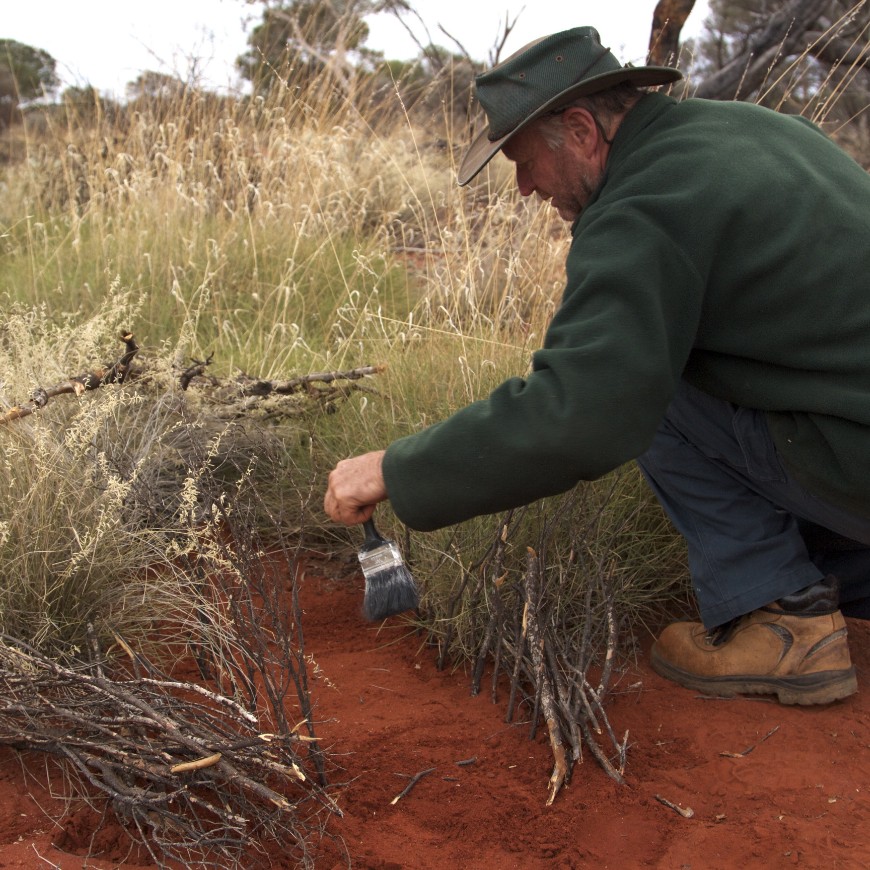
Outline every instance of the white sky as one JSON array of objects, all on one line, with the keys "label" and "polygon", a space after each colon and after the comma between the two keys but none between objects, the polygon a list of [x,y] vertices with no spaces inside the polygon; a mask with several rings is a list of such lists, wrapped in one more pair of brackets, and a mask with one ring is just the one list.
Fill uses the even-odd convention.
[{"label": "white sky", "polygon": [[[240,85],[232,63],[246,50],[248,33],[262,19],[262,6],[238,0],[9,0],[0,0],[0,38],[12,39],[48,51],[57,62],[57,72],[65,86],[90,84],[102,93],[123,99],[125,85],[147,69],[188,78],[192,68],[198,80],[215,89],[235,88]],[[623,62],[644,62],[656,0],[473,0],[411,0],[425,23],[432,41],[453,50],[455,46],[439,29],[440,24],[477,59],[485,62],[507,19],[519,18],[502,56],[543,35],[579,25],[595,25],[603,41]],[[402,24],[386,14],[369,19],[371,34],[366,46],[384,51],[388,58],[409,59],[418,53]],[[698,34],[707,11],[707,0],[697,0],[682,36]],[[417,18],[404,18],[424,44],[427,38]]]}]

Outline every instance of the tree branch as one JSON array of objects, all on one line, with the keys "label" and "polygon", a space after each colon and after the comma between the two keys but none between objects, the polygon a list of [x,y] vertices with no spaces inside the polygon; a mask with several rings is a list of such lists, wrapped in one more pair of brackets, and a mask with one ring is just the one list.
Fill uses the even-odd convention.
[{"label": "tree branch", "polygon": [[700,83],[694,92],[694,96],[709,99],[738,99],[741,93],[751,93],[762,84],[778,55],[786,56],[806,49],[809,40],[808,32],[827,8],[829,0],[792,0],[781,9],[772,15],[763,29],[749,39],[746,50],[728,63],[725,67]]}]

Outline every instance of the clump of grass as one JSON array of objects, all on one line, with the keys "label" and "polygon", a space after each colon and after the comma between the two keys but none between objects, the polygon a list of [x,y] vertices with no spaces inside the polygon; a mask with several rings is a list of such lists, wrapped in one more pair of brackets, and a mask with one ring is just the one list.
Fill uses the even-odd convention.
[{"label": "clump of grass", "polygon": [[[77,396],[54,396],[39,410],[0,425],[0,653],[4,701],[0,708],[4,741],[57,754],[72,765],[78,795],[113,809],[158,863],[170,858],[190,866],[238,866],[242,859],[257,867],[256,837],[269,835],[303,866],[311,866],[310,844],[322,834],[323,814],[334,808],[326,790],[329,765],[316,740],[295,582],[299,558],[309,524],[311,493],[296,463],[309,425],[302,414],[267,425],[257,420],[224,418],[225,400],[179,389],[174,347],[167,345],[138,364],[123,384],[108,383]],[[0,334],[0,404],[10,408],[24,405],[30,390],[94,369],[117,354],[117,334],[138,308],[118,287],[100,315],[54,322],[44,307],[9,309]],[[204,747],[219,748],[222,761],[197,779],[194,790],[166,772]],[[185,675],[194,662],[207,700],[192,704]],[[138,710],[137,727],[116,746],[113,723],[125,723]],[[191,794],[176,815],[172,794]],[[285,476],[295,484],[285,491],[274,485]],[[86,718],[74,713],[83,702],[89,704]],[[323,413],[312,401],[311,416]]]}]

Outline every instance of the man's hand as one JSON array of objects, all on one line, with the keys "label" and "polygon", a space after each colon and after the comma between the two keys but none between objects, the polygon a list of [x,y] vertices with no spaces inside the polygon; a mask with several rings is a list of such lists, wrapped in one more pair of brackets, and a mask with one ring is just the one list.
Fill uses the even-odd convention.
[{"label": "man's hand", "polygon": [[381,450],[340,461],[329,474],[327,491],[324,500],[324,509],[332,520],[348,525],[360,524],[372,516],[377,503],[386,499],[387,494],[382,471],[382,462],[385,451]]}]

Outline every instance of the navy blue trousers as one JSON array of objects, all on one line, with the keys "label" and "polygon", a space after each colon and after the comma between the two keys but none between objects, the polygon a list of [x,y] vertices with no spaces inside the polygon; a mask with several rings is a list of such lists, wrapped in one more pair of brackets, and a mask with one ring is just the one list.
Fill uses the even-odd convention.
[{"label": "navy blue trousers", "polygon": [[645,476],[677,530],[686,538],[693,587],[704,625],[714,627],[803,588],[833,572],[841,582],[841,608],[846,615],[870,618],[870,518],[856,515],[816,497],[805,489],[782,467],[763,412],[736,406],[682,383],[648,451],[638,461]]}]

